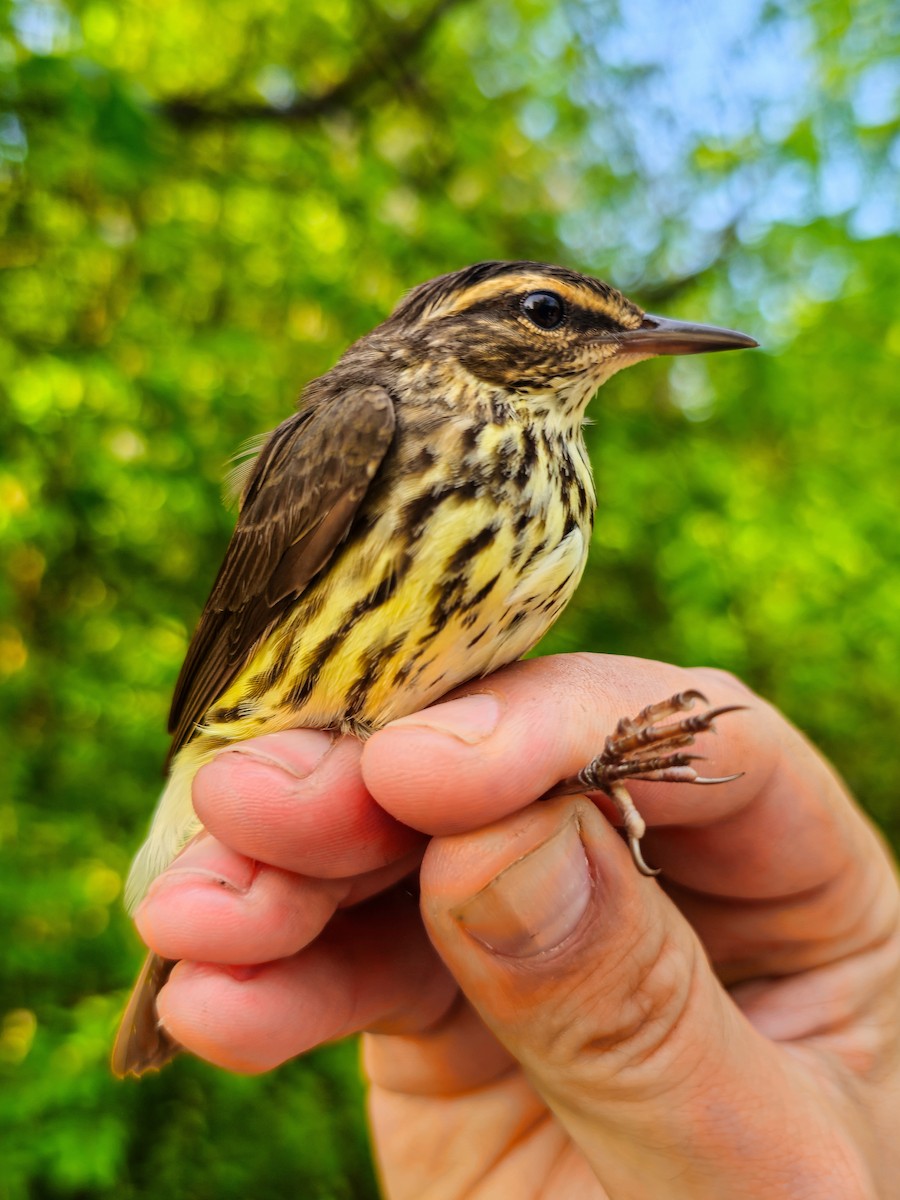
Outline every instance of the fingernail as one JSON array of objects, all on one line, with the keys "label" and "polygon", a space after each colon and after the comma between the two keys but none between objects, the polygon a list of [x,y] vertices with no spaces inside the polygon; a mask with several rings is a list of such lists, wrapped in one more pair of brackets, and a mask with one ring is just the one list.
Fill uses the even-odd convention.
[{"label": "fingernail", "polygon": [[557,948],[574,932],[588,907],[592,888],[591,872],[580,833],[577,811],[555,835],[504,870],[479,893],[451,913],[472,937],[497,954],[518,958],[527,958]]},{"label": "fingernail", "polygon": [[311,775],[334,743],[334,737],[326,731],[310,729],[297,729],[263,736],[247,743],[239,743],[221,751],[216,756],[217,760],[233,755],[270,766],[282,771],[297,779],[304,779]]},{"label": "fingernail", "polygon": [[260,865],[254,860],[226,851],[222,845],[212,838],[205,838],[191,843],[166,871],[153,880],[147,891],[147,898],[171,887],[181,886],[192,880],[212,884],[242,895],[249,891]]},{"label": "fingernail", "polygon": [[446,734],[468,744],[477,744],[489,737],[499,722],[502,711],[500,699],[491,692],[483,692],[441,703],[408,717],[404,717],[391,722],[389,728],[417,728]]}]

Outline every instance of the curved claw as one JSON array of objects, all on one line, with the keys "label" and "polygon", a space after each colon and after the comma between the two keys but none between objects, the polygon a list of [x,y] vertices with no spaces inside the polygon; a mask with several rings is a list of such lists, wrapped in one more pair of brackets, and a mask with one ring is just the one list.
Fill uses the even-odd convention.
[{"label": "curved claw", "polygon": [[650,868],[644,859],[641,851],[640,840],[634,836],[629,836],[627,840],[633,860],[639,872],[643,875],[649,877],[654,877],[660,874],[660,869]]},{"label": "curved claw", "polygon": [[730,782],[740,778],[746,773],[742,771],[731,775],[723,777],[697,777],[690,781],[694,784],[708,785],[713,784],[720,784]]},{"label": "curved claw", "polygon": [[727,705],[712,709],[705,713],[701,714],[703,720],[711,722],[719,717],[728,713],[743,711],[748,711],[748,705],[733,704]]}]

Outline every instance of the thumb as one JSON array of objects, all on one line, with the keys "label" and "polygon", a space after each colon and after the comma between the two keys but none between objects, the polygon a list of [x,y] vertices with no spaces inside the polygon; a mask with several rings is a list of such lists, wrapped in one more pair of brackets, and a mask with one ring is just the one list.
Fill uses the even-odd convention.
[{"label": "thumb", "polygon": [[433,839],[422,867],[422,909],[431,939],[484,1021],[519,1064],[574,1140],[611,1197],[796,1197],[798,1184],[816,1169],[815,1155],[822,1152],[820,1128],[797,1130],[810,1106],[810,1087],[792,1059],[750,1027],[719,984],[693,931],[656,883],[638,875],[620,838],[590,802],[583,798],[538,804],[474,833]]}]

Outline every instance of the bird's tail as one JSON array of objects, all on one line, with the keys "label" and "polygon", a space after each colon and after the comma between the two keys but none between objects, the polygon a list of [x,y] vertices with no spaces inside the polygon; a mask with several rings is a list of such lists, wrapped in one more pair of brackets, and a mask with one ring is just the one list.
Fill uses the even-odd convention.
[{"label": "bird's tail", "polygon": [[[134,860],[126,883],[125,902],[129,912],[133,912],[144,897],[150,884],[172,861],[180,851],[202,828],[193,808],[191,790],[193,778],[199,768],[211,755],[199,738],[182,749],[173,761],[170,773],[154,814],[146,840]],[[150,952],[138,977],[121,1022],[114,1046],[111,1066],[116,1075],[139,1075],[148,1070],[158,1069],[178,1053],[179,1047],[159,1024],[156,1009],[156,996],[167,980],[174,963]]]},{"label": "bird's tail", "polygon": [[151,952],[147,957],[133,989],[118,1029],[111,1058],[111,1067],[114,1074],[120,1077],[128,1075],[140,1076],[149,1070],[158,1070],[179,1052],[180,1047],[160,1025],[156,1009],[156,997],[166,982],[175,963]]}]

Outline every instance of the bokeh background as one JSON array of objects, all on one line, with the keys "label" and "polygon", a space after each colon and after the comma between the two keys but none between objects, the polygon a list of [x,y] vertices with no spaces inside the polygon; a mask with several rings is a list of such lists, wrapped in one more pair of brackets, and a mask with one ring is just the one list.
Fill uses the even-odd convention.
[{"label": "bokeh background", "polygon": [[589,569],[577,598],[543,650],[599,649],[730,668],[775,701],[829,753],[890,837],[900,833],[897,715],[900,636],[898,370],[899,9],[885,0],[732,0],[721,6],[678,0],[490,0],[5,0],[0,25],[0,255],[0,680],[0,1199],[82,1197],[374,1197],[354,1046],[330,1048],[264,1079],[234,1079],[187,1059],[135,1086],[107,1075],[108,1042],[140,952],[120,905],[122,879],[159,788],[169,691],[234,518],[220,504],[220,480],[233,448],[288,414],[300,388],[422,278],[484,258],[528,257],[563,262],[609,278],[653,311],[744,328],[764,343],[761,352],[645,364],[604,389],[589,432],[601,510]]}]

